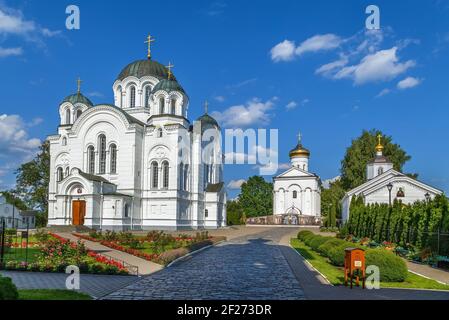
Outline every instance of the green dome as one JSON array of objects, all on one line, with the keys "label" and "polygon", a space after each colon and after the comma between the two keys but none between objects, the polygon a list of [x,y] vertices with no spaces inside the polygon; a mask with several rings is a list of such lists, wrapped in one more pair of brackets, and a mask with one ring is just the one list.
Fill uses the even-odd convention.
[{"label": "green dome", "polygon": [[69,102],[73,104],[74,105],[77,103],[81,103],[86,105],[89,106],[93,106],[93,104],[89,99],[79,92],[78,93],[68,96],[63,100],[61,104],[67,102]]},{"label": "green dome", "polygon": [[184,90],[176,80],[172,80],[162,79],[162,80],[158,82],[155,86],[152,91],[152,93],[154,93],[160,90],[163,90],[167,92],[168,93],[172,91],[177,91],[181,92],[185,94],[185,92]]},{"label": "green dome", "polygon": [[146,60],[138,60],[129,64],[122,70],[117,79],[118,80],[123,80],[128,77],[132,76],[140,79],[145,76],[151,76],[155,77],[159,79],[168,79],[168,72],[167,68],[163,65],[153,60],[148,59]]},{"label": "green dome", "polygon": [[201,122],[201,125],[204,127],[208,125],[215,126],[218,128],[220,128],[217,121],[212,117],[206,113],[197,119],[197,121]]}]

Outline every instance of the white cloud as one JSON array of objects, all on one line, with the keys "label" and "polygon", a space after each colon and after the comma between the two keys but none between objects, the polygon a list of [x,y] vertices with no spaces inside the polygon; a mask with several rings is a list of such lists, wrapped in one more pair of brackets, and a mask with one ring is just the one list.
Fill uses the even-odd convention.
[{"label": "white cloud", "polygon": [[284,40],[284,41],[278,44],[272,48],[270,52],[271,54],[271,59],[275,62],[285,61],[289,61],[293,59],[295,54],[295,46],[294,42],[288,40]]},{"label": "white cloud", "polygon": [[334,76],[335,79],[349,78],[353,80],[355,85],[359,85],[370,82],[388,81],[405,72],[416,64],[414,60],[409,60],[403,63],[399,62],[399,58],[397,56],[398,47],[393,47],[390,49],[377,51],[364,57],[359,64],[345,67],[338,71]]},{"label": "white cloud", "polygon": [[390,89],[386,88],[382,90],[376,97],[377,98],[383,97],[384,96],[390,93],[391,91]]},{"label": "white cloud", "polygon": [[232,180],[228,183],[227,188],[232,190],[236,190],[240,189],[243,184],[246,183],[246,180],[242,179],[238,180]]},{"label": "white cloud", "polygon": [[349,61],[347,57],[343,57],[338,60],[323,65],[316,70],[314,73],[323,75],[328,76],[337,69],[341,68],[347,65],[348,61]]},{"label": "white cloud", "polygon": [[286,106],[287,111],[288,110],[291,110],[297,107],[298,106],[297,102],[293,101],[289,102]]},{"label": "white cloud", "polygon": [[13,48],[4,48],[0,47],[0,58],[2,58],[12,56],[19,56],[23,54],[23,49],[19,47]]},{"label": "white cloud", "polygon": [[397,85],[397,88],[403,90],[415,87],[419,85],[422,81],[423,80],[416,78],[412,77],[408,77],[403,80],[399,81]]},{"label": "white cloud", "polygon": [[313,52],[329,50],[337,48],[340,44],[342,40],[340,37],[334,34],[325,34],[323,35],[316,35],[306,40],[299,45],[296,49],[295,54],[299,56],[307,52]]},{"label": "white cloud", "polygon": [[30,159],[36,152],[41,144],[40,140],[36,138],[29,138],[25,129],[27,125],[19,115],[8,115],[4,114],[0,116],[0,159],[11,159],[17,161],[22,161]]},{"label": "white cloud", "polygon": [[222,112],[217,111],[212,113],[212,116],[218,120],[225,127],[247,127],[255,124],[266,125],[270,122],[271,118],[271,114],[268,112],[275,106],[276,97],[264,102],[257,98],[254,98],[245,104],[240,105],[232,106]]},{"label": "white cloud", "polygon": [[213,98],[217,101],[221,103],[225,101],[225,97],[223,96],[216,96]]},{"label": "white cloud", "polygon": [[97,97],[101,98],[105,96],[100,92],[94,91],[93,92],[89,92],[88,95],[88,96],[93,97]]}]

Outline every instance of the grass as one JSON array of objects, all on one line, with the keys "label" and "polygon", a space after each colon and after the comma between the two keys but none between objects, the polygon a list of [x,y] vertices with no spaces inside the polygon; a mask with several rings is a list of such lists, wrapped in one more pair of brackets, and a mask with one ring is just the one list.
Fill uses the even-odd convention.
[{"label": "grass", "polygon": [[[5,255],[5,261],[26,261],[26,249],[18,248],[10,248],[6,254]],[[27,258],[28,263],[30,263],[35,262],[40,252],[40,249],[36,248],[28,248],[28,260]]]},{"label": "grass", "polygon": [[[327,258],[320,255],[298,239],[292,239],[291,242],[292,247],[296,250],[320,272],[326,277],[331,284],[336,285],[344,285],[344,268],[333,266],[328,260]],[[442,284],[434,280],[425,278],[410,272],[404,282],[381,282],[380,286],[383,288],[405,288],[422,289],[445,290],[449,290],[449,285]]]},{"label": "grass", "polygon": [[33,290],[19,290],[19,300],[93,300],[90,296],[86,294],[73,291],[66,290],[46,289],[35,289]]}]

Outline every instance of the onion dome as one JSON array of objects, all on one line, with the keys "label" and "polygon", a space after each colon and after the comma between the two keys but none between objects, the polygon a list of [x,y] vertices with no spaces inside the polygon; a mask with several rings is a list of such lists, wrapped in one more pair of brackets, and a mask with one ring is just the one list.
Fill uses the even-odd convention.
[{"label": "onion dome", "polygon": [[[158,62],[153,60],[148,59],[146,60],[138,60],[133,62],[129,64],[122,70],[117,79],[121,81],[130,76],[135,77],[139,79],[146,76],[152,76],[159,79],[169,79],[169,71],[165,66]],[[172,74],[171,76],[175,81],[176,79]]]},{"label": "onion dome", "polygon": [[220,127],[217,121],[212,117],[208,114],[208,102],[206,101],[204,106],[205,108],[205,113],[196,120],[196,121],[200,122],[203,128],[207,126],[216,126],[217,128],[221,128]]},{"label": "onion dome", "polygon": [[297,157],[310,157],[310,151],[307,149],[303,147],[301,143],[298,143],[296,147],[295,148],[291,150],[289,154],[290,158]]},{"label": "onion dome", "polygon": [[185,92],[184,90],[179,83],[175,80],[169,79],[171,80],[165,79],[160,80],[155,86],[152,91],[153,94],[160,90],[163,90],[169,93],[173,91],[176,91],[181,92],[185,94]]},{"label": "onion dome", "polygon": [[376,152],[382,154],[382,153],[384,149],[384,147],[381,142],[382,137],[380,134],[377,136],[378,142],[376,148]]},{"label": "onion dome", "polygon": [[69,102],[73,105],[78,104],[76,103],[81,103],[88,106],[93,106],[93,103],[86,97],[80,92],[75,93],[77,94],[73,94],[68,96],[63,100],[61,104],[64,103]]}]

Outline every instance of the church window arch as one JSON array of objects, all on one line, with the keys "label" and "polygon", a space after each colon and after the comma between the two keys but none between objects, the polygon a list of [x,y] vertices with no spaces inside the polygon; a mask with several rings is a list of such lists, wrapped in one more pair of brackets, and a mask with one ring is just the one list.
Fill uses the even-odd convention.
[{"label": "church window arch", "polygon": [[298,193],[295,189],[293,192],[293,199],[297,199],[298,197]]},{"label": "church window arch", "polygon": [[106,172],[106,136],[103,134],[99,136],[98,140],[99,160],[99,174],[105,174]]},{"label": "church window arch", "polygon": [[384,173],[383,167],[379,167],[378,170],[378,175],[380,175]]},{"label": "church window arch", "polygon": [[158,169],[158,164],[155,160],[151,165],[151,177],[152,175],[151,182],[151,186],[153,189],[157,189],[158,187],[158,177],[159,171],[158,173],[159,167]]},{"label": "church window arch", "polygon": [[129,92],[130,92],[129,105],[130,108],[134,108],[136,105],[136,90],[135,86],[131,86]]},{"label": "church window arch", "polygon": [[78,109],[76,113],[76,119],[78,119],[81,115],[83,111],[80,109]]},{"label": "church window arch", "polygon": [[70,173],[70,168],[68,167],[66,167],[65,172],[65,177],[68,177]]},{"label": "church window arch", "polygon": [[169,185],[169,165],[168,161],[164,161],[162,164],[163,174],[163,187],[164,189],[168,189]]},{"label": "church window arch", "polygon": [[110,173],[112,174],[116,174],[117,172],[117,147],[115,144],[111,144],[110,149]]},{"label": "church window arch", "polygon": [[147,108],[151,107],[150,106],[150,100],[151,88],[149,85],[145,87],[144,105]]},{"label": "church window arch", "polygon": [[94,174],[95,172],[95,151],[93,146],[89,146],[87,151],[88,161],[88,173],[90,174]]},{"label": "church window arch", "polygon": [[125,203],[124,208],[124,217],[127,218],[129,217],[129,207],[128,203]]},{"label": "church window arch", "polygon": [[158,128],[157,132],[157,136],[158,138],[162,138],[163,136],[163,129],[162,128]]},{"label": "church window arch", "polygon": [[60,182],[64,179],[63,172],[63,168],[59,167],[57,170],[57,181]]},{"label": "church window arch", "polygon": [[159,100],[159,114],[164,114],[165,110],[165,99],[164,97],[160,97]]},{"label": "church window arch", "polygon": [[64,137],[62,139],[62,146],[66,146],[67,144],[67,139],[68,138]]},{"label": "church window arch", "polygon": [[65,114],[65,120],[66,124],[70,124],[71,122],[71,113],[70,109],[66,109]]},{"label": "church window arch", "polygon": [[174,98],[172,98],[171,101],[171,109],[170,111],[172,115],[175,115],[176,113],[176,104],[177,100]]}]

